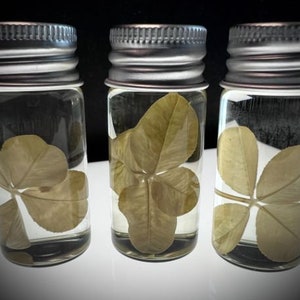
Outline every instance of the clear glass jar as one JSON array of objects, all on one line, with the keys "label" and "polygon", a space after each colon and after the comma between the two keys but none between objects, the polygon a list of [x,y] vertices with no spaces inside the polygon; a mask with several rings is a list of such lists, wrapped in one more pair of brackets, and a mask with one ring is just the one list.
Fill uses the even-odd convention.
[{"label": "clear glass jar", "polygon": [[0,26],[0,158],[0,236],[2,252],[7,259],[17,264],[28,266],[45,266],[61,263],[72,259],[85,251],[90,243],[90,228],[88,202],[88,192],[86,143],[84,105],[84,99],[76,66],[78,61],[75,55],[77,37],[75,28],[69,25],[45,23],[2,22]]},{"label": "clear glass jar", "polygon": [[206,28],[199,26],[156,24],[129,24],[112,28],[110,32],[110,40],[112,48],[109,58],[112,64],[106,84],[110,87],[108,95],[108,118],[109,144],[110,183],[112,198],[112,241],[117,250],[127,256],[141,260],[152,261],[165,261],[181,257],[192,251],[196,245],[198,228],[200,182],[206,112],[206,84],[202,76],[204,65],[201,59],[205,56]]},{"label": "clear glass jar", "polygon": [[251,269],[265,271],[279,271],[297,266],[300,262],[300,131],[299,123],[300,111],[300,23],[255,23],[238,25],[230,28],[228,50],[230,57],[227,62],[228,70],[225,79],[221,84],[224,89],[221,95],[217,152],[217,167],[212,242],[218,254],[225,259],[237,265]]}]

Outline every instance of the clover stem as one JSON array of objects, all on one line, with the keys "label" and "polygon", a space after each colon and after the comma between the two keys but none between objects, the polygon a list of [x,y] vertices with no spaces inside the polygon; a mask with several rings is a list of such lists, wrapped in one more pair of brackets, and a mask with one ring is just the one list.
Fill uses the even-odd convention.
[{"label": "clover stem", "polygon": [[253,198],[253,194],[250,199],[249,208],[251,208],[251,207],[259,205],[257,202],[257,200],[254,196]]},{"label": "clover stem", "polygon": [[252,205],[252,203],[254,204],[253,198],[252,197],[250,198],[246,198],[237,196],[223,192],[215,188],[215,193],[220,196],[227,199],[236,201],[249,204]]}]

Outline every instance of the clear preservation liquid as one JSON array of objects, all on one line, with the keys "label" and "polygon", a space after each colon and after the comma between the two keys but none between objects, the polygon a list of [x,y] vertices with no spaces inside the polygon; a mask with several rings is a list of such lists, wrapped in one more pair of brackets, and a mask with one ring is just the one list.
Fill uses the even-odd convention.
[{"label": "clear preservation liquid", "polygon": [[[108,124],[110,143],[110,179],[112,202],[112,240],[117,250],[130,257],[147,261],[162,261],[178,258],[187,254],[193,250],[196,244],[198,231],[200,178],[204,137],[204,129],[206,109],[206,96],[204,91],[181,92],[131,91],[120,89],[111,89],[108,98]],[[184,196],[183,192],[190,193],[191,197]],[[185,203],[185,207],[180,207],[181,203]],[[193,129],[192,137],[189,128]]]},{"label": "clear preservation liquid", "polygon": [[213,224],[213,244],[218,254],[228,261],[246,268],[264,271],[273,271],[289,269],[299,264],[300,258],[300,169],[299,161],[300,155],[300,127],[299,123],[300,109],[300,97],[295,93],[266,93],[262,95],[254,92],[232,91],[228,90],[223,92],[221,100],[218,143],[217,172],[215,190],[215,202]]},{"label": "clear preservation liquid", "polygon": [[90,242],[90,230],[88,201],[88,183],[86,174],[87,162],[86,151],[84,109],[82,90],[75,88],[58,90],[12,91],[0,93],[0,227],[2,252],[7,259],[18,264],[30,266],[43,266],[61,263],[74,258],[86,250]]}]

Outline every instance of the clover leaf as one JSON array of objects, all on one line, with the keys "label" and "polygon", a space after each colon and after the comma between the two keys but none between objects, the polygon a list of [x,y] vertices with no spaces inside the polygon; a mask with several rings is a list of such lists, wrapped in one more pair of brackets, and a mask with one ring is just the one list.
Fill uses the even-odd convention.
[{"label": "clover leaf", "polygon": [[233,191],[238,192],[241,196],[226,193],[216,189],[216,193],[222,197],[231,200],[231,202],[216,206],[214,210],[213,233],[213,245],[220,254],[225,254],[233,250],[239,242],[247,225],[252,205],[257,207],[256,224],[257,245],[260,250],[268,259],[278,262],[288,262],[300,256],[300,160],[300,146],[292,146],[282,150],[267,162],[257,183],[258,150],[256,138],[249,128],[242,126],[226,128],[219,137],[218,146],[218,170],[222,179]]},{"label": "clover leaf", "polygon": [[[24,249],[29,247],[30,243],[27,235],[25,226],[19,206],[19,201],[23,201],[27,209],[29,214],[35,222],[45,229],[52,232],[63,232],[74,228],[81,222],[87,212],[87,202],[88,192],[86,175],[81,171],[68,170],[68,164],[64,153],[58,148],[52,145],[49,145],[36,135],[19,135],[11,138],[5,141],[0,152],[0,188],[6,191],[10,198],[0,206],[0,236],[2,244],[14,249]],[[0,199],[2,203],[6,199]]]},{"label": "clover leaf", "polygon": [[196,206],[200,190],[198,178],[194,172],[185,167],[181,166],[195,151],[198,141],[199,122],[196,113],[187,100],[177,93],[168,93],[167,95],[157,100],[146,112],[135,127],[122,133],[114,139],[110,140],[111,156],[110,160],[111,176],[111,187],[119,196],[119,209],[126,216],[129,226],[129,238],[136,249],[143,253],[155,254],[163,252],[170,247],[174,240],[177,221],[177,216],[184,215]]}]

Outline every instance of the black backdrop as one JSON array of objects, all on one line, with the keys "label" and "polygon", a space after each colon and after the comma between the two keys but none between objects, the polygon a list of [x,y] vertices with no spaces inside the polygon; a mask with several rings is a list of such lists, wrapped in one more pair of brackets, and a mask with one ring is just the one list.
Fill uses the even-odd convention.
[{"label": "black backdrop", "polygon": [[298,8],[298,0],[273,1],[261,0],[244,1],[188,0],[177,1],[151,0],[82,0],[78,2],[56,1],[38,1],[25,1],[18,3],[11,1],[2,1],[0,11],[0,21],[19,21],[54,22],[72,25],[77,28],[78,38],[77,55],[79,59],[78,69],[84,82],[83,90],[85,97],[85,107],[87,136],[88,158],[90,162],[108,159],[107,134],[107,104],[106,100],[107,88],[104,84],[110,65],[107,57],[110,50],[109,39],[109,29],[116,24],[141,23],[193,24],[206,26],[208,32],[207,39],[207,54],[204,60],[206,65],[204,76],[209,85],[207,92],[208,99],[205,144],[205,148],[211,148],[216,147],[219,106],[219,99],[221,91],[219,83],[225,75],[227,54],[226,50],[229,28],[235,24],[247,22],[261,22],[300,21],[300,16]]}]

